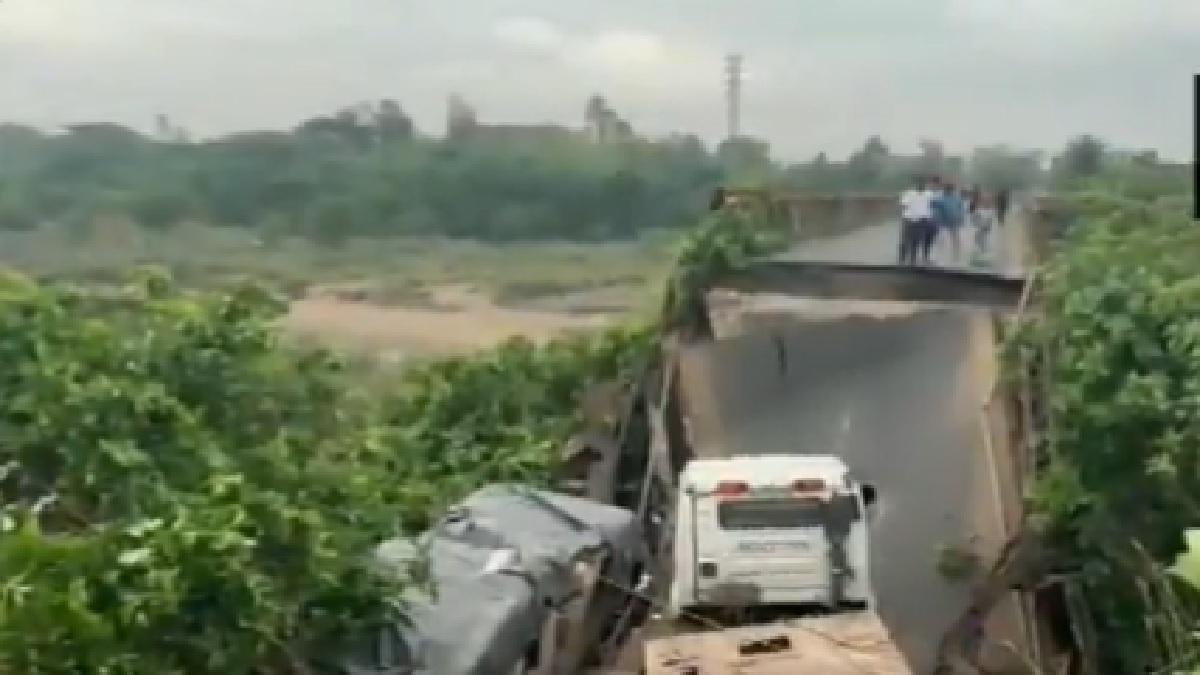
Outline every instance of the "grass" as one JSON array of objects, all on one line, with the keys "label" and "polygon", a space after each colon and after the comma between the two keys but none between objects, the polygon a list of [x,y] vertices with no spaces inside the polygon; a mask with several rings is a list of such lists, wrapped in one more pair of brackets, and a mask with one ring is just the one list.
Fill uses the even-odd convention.
[{"label": "grass", "polygon": [[503,302],[516,303],[599,289],[638,292],[666,266],[669,256],[662,240],[595,244],[545,243],[493,246],[469,242],[432,239],[357,240],[336,249],[324,248],[306,240],[290,239],[266,242],[247,230],[198,226],[179,227],[166,233],[149,232],[119,221],[100,224],[89,234],[48,226],[29,232],[0,231],[0,263],[40,276],[94,283],[111,282],[131,266],[155,263],[169,268],[182,283],[200,286],[217,284],[249,276],[296,296],[321,286],[352,287],[360,297],[384,304],[422,303],[430,286],[467,283]]},{"label": "grass", "polygon": [[980,572],[981,562],[978,552],[974,549],[973,542],[955,542],[944,542],[937,547],[935,564],[939,574],[949,581],[961,581],[972,578]]},{"label": "grass", "polygon": [[[100,224],[89,233],[49,225],[30,231],[0,230],[0,267],[7,266],[35,276],[100,286],[123,281],[131,267],[150,264],[166,267],[180,284],[197,288],[214,287],[239,279],[253,279],[293,298],[325,297],[404,309],[398,312],[364,313],[340,303],[317,302],[298,309],[284,322],[291,332],[378,362],[456,353],[526,332],[537,334],[556,329],[546,324],[590,327],[597,316],[627,315],[653,309],[656,288],[671,260],[667,239],[589,244],[549,242],[496,245],[441,239],[389,239],[355,240],[333,248],[300,238],[261,240],[253,230],[184,225],[166,232],[149,231],[119,220]],[[445,340],[437,338],[441,319],[447,319]],[[427,309],[450,310],[431,314]]]}]

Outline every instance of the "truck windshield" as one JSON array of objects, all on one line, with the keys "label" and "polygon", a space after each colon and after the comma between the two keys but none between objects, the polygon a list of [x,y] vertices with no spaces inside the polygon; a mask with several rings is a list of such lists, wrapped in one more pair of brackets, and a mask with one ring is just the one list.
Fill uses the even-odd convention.
[{"label": "truck windshield", "polygon": [[841,523],[843,528],[861,517],[857,502],[852,496],[838,495],[830,502],[783,497],[777,498],[760,498],[723,501],[717,507],[718,526],[726,530],[787,529],[813,528]]},{"label": "truck windshield", "polygon": [[717,508],[718,523],[722,529],[729,530],[781,529],[789,529],[821,527],[825,516],[825,507],[821,502],[791,498],[774,498],[770,499],[744,499],[721,502]]}]

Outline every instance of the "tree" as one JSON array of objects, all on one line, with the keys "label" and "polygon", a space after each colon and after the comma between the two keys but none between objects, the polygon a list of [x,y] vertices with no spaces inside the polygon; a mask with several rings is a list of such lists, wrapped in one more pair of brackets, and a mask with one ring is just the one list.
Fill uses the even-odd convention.
[{"label": "tree", "polygon": [[354,234],[361,234],[364,228],[363,214],[360,205],[344,198],[330,197],[314,203],[307,216],[308,235],[321,244],[334,248],[341,248]]},{"label": "tree", "polygon": [[967,175],[971,182],[989,190],[1018,190],[1030,188],[1041,179],[1042,153],[1035,151],[1022,151],[1000,145],[979,148],[974,151],[968,163]]},{"label": "tree", "polygon": [[846,168],[849,182],[859,185],[871,185],[880,183],[885,175],[890,155],[889,149],[879,136],[872,136],[865,143],[862,149],[852,154],[848,160]]},{"label": "tree", "polygon": [[770,154],[770,144],[760,140],[744,137],[726,139],[717,147],[717,155],[725,171],[737,181],[753,184],[765,182],[775,172],[776,168]]},{"label": "tree", "polygon": [[542,238],[636,237],[647,231],[680,226],[702,210],[713,187],[739,184],[818,192],[894,190],[898,184],[896,162],[883,139],[873,136],[846,161],[823,155],[811,163],[784,164],[773,157],[769,143],[740,137],[710,149],[695,135],[673,134],[659,140],[639,137],[599,94],[585,101],[585,115],[599,125],[590,136],[581,126],[484,124],[462,97],[450,97],[445,137],[421,136],[400,101],[392,99],[349,105],[298,123],[292,131],[245,131],[194,143],[178,136],[164,140],[109,123],[77,125],[64,134],[50,135],[19,127],[0,127],[0,190],[16,195],[27,218],[9,217],[12,223],[49,222],[97,213],[135,220],[150,227],[165,227],[182,220],[249,229],[291,227],[271,236],[314,236],[331,245],[347,237],[426,234],[494,241]]},{"label": "tree", "polygon": [[415,126],[411,118],[404,112],[399,103],[393,100],[387,99],[380,102],[375,117],[375,123],[380,140],[386,143],[405,142],[413,139],[415,132]]},{"label": "tree", "polygon": [[313,118],[302,123],[297,129],[297,134],[329,138],[336,140],[358,149],[363,149],[371,146],[375,137],[375,131],[372,124],[364,123],[362,112],[352,107],[338,111],[332,115]]},{"label": "tree", "polygon": [[613,219],[606,231],[606,238],[618,237],[622,238],[636,235],[637,231],[636,225],[645,206],[647,191],[645,182],[640,175],[628,169],[622,169],[616,173],[604,178],[601,185],[599,199],[610,206]]},{"label": "tree", "polygon": [[0,487],[0,574],[20,587],[0,596],[0,652],[12,672],[58,675],[79,672],[138,673],[329,672],[347,636],[395,618],[393,601],[403,590],[402,581],[372,572],[362,561],[383,538],[393,535],[398,512],[427,503],[402,496],[393,468],[398,451],[380,446],[386,431],[380,416],[346,389],[340,367],[326,353],[282,347],[273,329],[282,307],[254,287],[203,295],[179,293],[161,274],[149,273],[114,296],[39,284],[10,275],[0,281],[0,373],[10,389],[1,402],[6,438],[0,459],[6,468]]},{"label": "tree", "polygon": [[40,223],[40,219],[26,195],[20,192],[11,189],[0,193],[0,229],[22,231],[35,229]]},{"label": "tree", "polygon": [[1055,162],[1053,171],[1061,179],[1069,181],[1099,176],[1104,167],[1106,147],[1102,141],[1092,135],[1083,135],[1068,143]]},{"label": "tree", "polygon": [[166,229],[179,224],[191,215],[192,211],[189,201],[189,195],[181,189],[164,186],[137,193],[131,197],[127,203],[129,214],[138,224],[157,230]]},{"label": "tree", "polygon": [[922,139],[918,144],[920,151],[920,155],[918,163],[918,170],[921,175],[928,176],[935,176],[947,178],[954,178],[948,175],[950,167],[943,145],[940,141],[928,139]]},{"label": "tree", "polygon": [[[1039,432],[1034,463],[1040,468],[1030,498],[1030,523],[1042,544],[1044,564],[1052,570],[1072,572],[1071,583],[1079,589],[1099,657],[1098,673],[1171,672],[1194,657],[1191,631],[1198,608],[1183,606],[1163,570],[1184,550],[1186,529],[1196,526],[1200,492],[1195,477],[1200,465],[1200,365],[1196,356],[1200,327],[1192,318],[1200,301],[1199,262],[1193,252],[1200,246],[1200,231],[1183,208],[1166,207],[1155,198],[1130,199],[1107,177],[1101,184],[1060,197],[1061,207],[1078,220],[1039,274],[1038,311],[1029,316],[1006,349],[1008,372],[1036,383],[1051,421]],[[1096,143],[1087,142],[1079,154],[1094,159]]]}]

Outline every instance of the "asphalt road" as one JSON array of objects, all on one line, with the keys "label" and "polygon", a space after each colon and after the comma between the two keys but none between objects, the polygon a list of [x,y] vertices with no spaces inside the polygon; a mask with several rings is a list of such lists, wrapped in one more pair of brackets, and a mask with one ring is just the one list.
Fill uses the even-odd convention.
[{"label": "asphalt road", "polygon": [[[795,250],[787,257],[824,262],[850,262],[876,264],[892,264],[896,262],[899,233],[898,222],[869,228],[843,237],[812,241]],[[940,236],[934,250],[934,264],[944,267],[966,268],[973,246],[973,231],[968,228],[962,232],[961,251],[958,261],[954,259],[948,237]],[[1015,228],[1011,227],[993,233],[995,263],[994,268],[1000,271],[1016,271],[1016,263],[1009,259],[1008,252],[1014,249]]]},{"label": "asphalt road", "polygon": [[[994,374],[993,345],[989,316],[980,310],[940,307],[915,310],[885,317],[857,316],[797,322],[690,348],[684,359],[687,392],[704,390],[692,408],[708,419],[692,424],[699,450],[735,454],[836,453],[879,492],[879,504],[873,516],[872,574],[881,614],[915,673],[928,673],[933,666],[936,647],[946,629],[968,606],[970,587],[949,579],[938,569],[939,550],[974,538],[993,546],[1003,538],[992,449],[984,440],[981,406],[990,391]],[[897,233],[894,225],[867,229],[845,238],[809,243],[794,257],[825,261],[889,263],[894,260]],[[855,304],[842,301],[833,309],[853,313]]]}]

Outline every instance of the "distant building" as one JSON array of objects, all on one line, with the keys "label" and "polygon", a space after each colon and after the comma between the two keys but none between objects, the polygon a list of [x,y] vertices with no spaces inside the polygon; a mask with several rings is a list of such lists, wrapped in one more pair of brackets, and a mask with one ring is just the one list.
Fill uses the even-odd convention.
[{"label": "distant building", "polygon": [[446,137],[457,137],[471,132],[479,126],[475,109],[460,96],[454,93],[447,99],[446,124]]},{"label": "distant building", "polygon": [[475,137],[495,141],[518,143],[530,143],[535,142],[580,140],[585,138],[584,132],[559,125],[549,124],[536,124],[534,125],[477,125],[472,132]]},{"label": "distant building", "polygon": [[458,95],[453,95],[448,98],[446,117],[446,136],[454,138],[474,138],[517,143],[553,140],[579,139],[583,137],[583,132],[559,125],[549,124],[496,125],[480,124],[475,108]]},{"label": "distant building", "polygon": [[584,127],[589,138],[593,143],[604,144],[629,140],[634,136],[631,125],[608,106],[606,101],[600,95],[593,95],[586,105],[584,115]]},{"label": "distant building", "polygon": [[959,180],[963,178],[966,167],[966,161],[961,156],[945,155],[934,157],[924,154],[911,155],[895,154],[887,158],[886,174],[894,178],[906,182],[917,176],[934,176],[946,178],[952,180]]},{"label": "distant building", "polygon": [[446,124],[446,136],[464,138],[470,137],[504,142],[521,143],[544,141],[589,141],[595,143],[611,143],[633,138],[633,130],[629,124],[609,108],[601,97],[595,95],[589,100],[585,109],[583,129],[577,129],[551,123],[537,124],[497,125],[480,123],[475,108],[458,95],[451,95],[447,101]]}]

